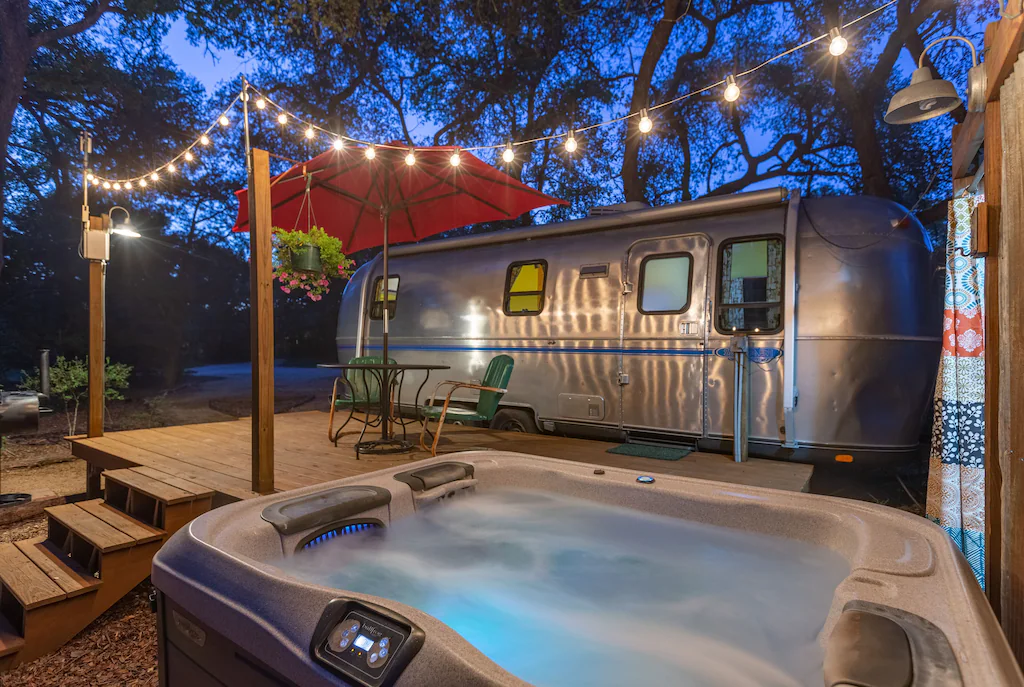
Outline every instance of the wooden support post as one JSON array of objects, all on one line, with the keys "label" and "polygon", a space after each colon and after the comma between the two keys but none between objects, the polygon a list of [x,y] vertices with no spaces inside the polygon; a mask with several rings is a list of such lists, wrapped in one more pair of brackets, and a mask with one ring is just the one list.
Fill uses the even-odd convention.
[{"label": "wooden support post", "polygon": [[[93,259],[89,264],[89,355],[88,378],[89,391],[88,396],[88,437],[102,437],[104,428],[105,347],[105,262]],[[90,218],[91,230],[104,231],[110,219],[106,216]]]},{"label": "wooden support post", "polygon": [[252,490],[262,494],[272,493],[274,489],[274,358],[273,293],[271,251],[272,218],[270,192],[269,156],[266,150],[251,149],[249,170],[250,288],[252,380]]}]

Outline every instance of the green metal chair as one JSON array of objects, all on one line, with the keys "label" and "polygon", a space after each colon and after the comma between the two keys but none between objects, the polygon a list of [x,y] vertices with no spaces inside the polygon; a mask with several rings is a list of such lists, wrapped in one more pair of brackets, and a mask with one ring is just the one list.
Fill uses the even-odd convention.
[{"label": "green metal chair", "polygon": [[[369,371],[345,371],[335,381],[333,386],[329,421],[329,438],[336,446],[344,428],[351,420],[355,412],[366,413],[366,420],[360,433],[359,441],[361,441],[367,428],[379,425],[381,418],[371,420],[371,413],[378,410],[380,405],[380,379]],[[382,356],[361,356],[348,360],[349,364],[382,364],[383,360]],[[336,410],[349,410],[348,418],[335,431],[333,426]],[[338,396],[339,382],[349,388],[347,397]],[[394,364],[395,360],[389,358],[389,364]]]},{"label": "green metal chair", "polygon": [[[420,408],[423,418],[423,425],[420,438],[420,445],[424,450],[428,450],[435,456],[443,425],[446,421],[459,422],[489,422],[497,411],[500,400],[507,391],[507,386],[513,370],[514,362],[513,358],[507,355],[499,355],[490,360],[481,384],[452,381],[439,382],[432,395],[429,404]],[[459,389],[474,389],[481,392],[475,409],[451,405],[452,394]],[[429,433],[428,424],[431,419],[437,420],[438,425],[429,450],[424,437]],[[451,387],[446,396],[443,405],[435,407],[434,402],[440,389],[446,385]]]}]

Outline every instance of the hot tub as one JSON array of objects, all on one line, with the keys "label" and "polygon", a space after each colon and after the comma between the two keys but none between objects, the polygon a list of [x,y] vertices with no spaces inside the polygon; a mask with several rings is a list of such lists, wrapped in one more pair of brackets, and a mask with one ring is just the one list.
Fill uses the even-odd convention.
[{"label": "hot tub", "polygon": [[716,685],[914,687],[937,685],[988,687],[1024,684],[1000,629],[963,558],[941,528],[893,509],[839,499],[662,476],[494,451],[452,454],[311,488],[231,504],[207,513],[173,536],[154,560],[152,579],[158,591],[161,684],[176,687],[216,685],[481,685]]}]

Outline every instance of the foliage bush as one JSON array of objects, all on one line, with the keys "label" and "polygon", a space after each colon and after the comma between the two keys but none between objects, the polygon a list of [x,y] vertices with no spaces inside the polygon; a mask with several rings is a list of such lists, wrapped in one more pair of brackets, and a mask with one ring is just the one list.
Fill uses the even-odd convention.
[{"label": "foliage bush", "polygon": [[[67,418],[69,436],[76,433],[78,415],[81,403],[88,397],[88,357],[84,361],[78,358],[68,359],[63,356],[58,356],[57,360],[50,368],[50,399],[59,399]],[[105,368],[105,381],[104,400],[124,400],[121,391],[128,388],[133,366],[121,363],[113,363],[107,358]],[[32,374],[25,374],[21,385],[22,389],[41,390],[40,372],[37,367]]]},{"label": "foliage bush", "polygon": [[[308,231],[289,231],[275,227],[273,236],[274,254],[274,276],[281,284],[280,289],[287,294],[294,292],[303,293],[313,301],[320,301],[322,296],[330,292],[331,281],[335,279],[347,279],[350,275],[354,261],[346,257],[342,251],[342,241],[329,235],[321,228],[314,226]],[[293,268],[292,260],[294,251],[305,246],[319,246],[322,271],[317,273],[313,272],[298,271]]]}]

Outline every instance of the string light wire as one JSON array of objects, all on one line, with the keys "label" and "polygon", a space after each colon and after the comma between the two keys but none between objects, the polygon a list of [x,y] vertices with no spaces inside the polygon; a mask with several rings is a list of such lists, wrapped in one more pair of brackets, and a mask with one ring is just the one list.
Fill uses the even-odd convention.
[{"label": "string light wire", "polygon": [[[575,133],[582,133],[637,118],[703,94],[726,84],[726,78],[665,101],[639,110],[598,122],[523,140],[473,146],[454,146],[455,150],[471,152],[497,150],[511,151],[515,147],[575,137]],[[375,148],[400,150],[413,154],[419,148],[385,143],[377,143],[333,132],[285,108],[250,83],[248,89],[258,97],[257,106],[261,112],[274,107],[278,112],[277,120],[283,124],[305,125],[304,135],[308,139],[313,137],[319,132],[328,135],[333,142],[334,149],[340,151],[348,142],[370,149]],[[94,174],[94,179],[106,190],[113,184],[115,189],[121,186],[131,189],[133,184],[148,178],[154,181],[160,178],[160,172],[165,171],[173,173],[179,160],[193,158],[192,150],[209,140],[209,134],[217,128],[225,128],[224,120],[231,121],[228,115],[244,95],[240,92],[231,102],[190,145],[162,164],[142,174],[126,178],[106,177]],[[747,77],[775,62],[819,42],[830,38],[830,33],[826,32],[779,53],[746,70],[733,74],[735,80]],[[839,29],[846,29],[870,18],[896,4],[898,0],[889,0],[883,4],[841,25]],[[372,160],[372,152],[367,157]]]}]

